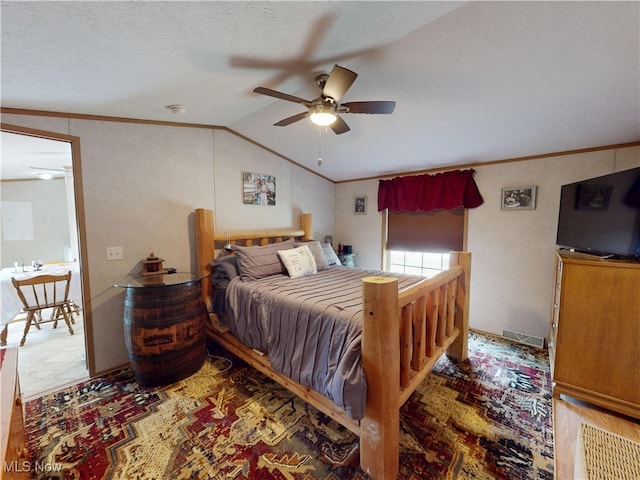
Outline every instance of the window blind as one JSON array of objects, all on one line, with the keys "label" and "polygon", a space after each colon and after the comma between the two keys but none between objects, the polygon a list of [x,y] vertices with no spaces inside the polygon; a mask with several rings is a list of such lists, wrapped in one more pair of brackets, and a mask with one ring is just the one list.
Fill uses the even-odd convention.
[{"label": "window blind", "polygon": [[430,252],[462,251],[464,242],[464,207],[451,210],[438,210],[429,212],[413,213],[388,211],[388,227],[387,250]]}]

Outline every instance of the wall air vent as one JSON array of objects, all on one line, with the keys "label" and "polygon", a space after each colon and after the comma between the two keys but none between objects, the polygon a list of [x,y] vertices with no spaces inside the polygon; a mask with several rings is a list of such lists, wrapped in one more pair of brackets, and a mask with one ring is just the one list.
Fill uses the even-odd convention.
[{"label": "wall air vent", "polygon": [[510,330],[503,330],[502,337],[511,340],[531,346],[539,348],[545,348],[545,338],[522,333]]}]

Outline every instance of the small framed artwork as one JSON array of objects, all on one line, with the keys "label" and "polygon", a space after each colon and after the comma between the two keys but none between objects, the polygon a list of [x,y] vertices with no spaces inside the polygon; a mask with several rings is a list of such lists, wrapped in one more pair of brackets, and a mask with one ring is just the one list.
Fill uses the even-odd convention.
[{"label": "small framed artwork", "polygon": [[576,210],[607,210],[612,191],[613,186],[609,185],[580,184],[577,186],[576,197]]},{"label": "small framed artwork", "polygon": [[502,189],[501,204],[501,210],[531,210],[535,209],[536,203],[536,196],[537,186],[522,186],[520,187],[508,187]]},{"label": "small framed artwork", "polygon": [[367,211],[367,195],[355,195],[354,198],[353,209],[353,213],[357,215],[366,215]]},{"label": "small framed artwork", "polygon": [[276,176],[252,172],[242,172],[243,180],[243,204],[250,205],[254,205],[271,206],[276,205]]}]

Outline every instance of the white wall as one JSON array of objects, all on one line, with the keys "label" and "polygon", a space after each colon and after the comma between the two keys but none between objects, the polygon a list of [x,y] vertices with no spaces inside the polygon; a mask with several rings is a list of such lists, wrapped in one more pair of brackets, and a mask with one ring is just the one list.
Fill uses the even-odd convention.
[{"label": "white wall", "polygon": [[[195,235],[192,211],[200,207],[216,211],[216,228],[220,231],[227,229],[257,229],[265,227],[299,227],[299,212],[313,212],[316,236],[334,230],[333,217],[335,192],[333,184],[224,130],[83,119],[4,114],[1,122],[80,137],[82,179],[86,228],[87,265],[91,300],[95,368],[97,372],[110,370],[128,362],[124,340],[122,319],[124,292],[112,286],[117,279],[140,270],[140,261],[152,251],[166,260],[164,265],[195,272]],[[273,207],[243,206],[241,173],[244,169],[275,175],[277,180],[277,205]],[[124,260],[106,262],[105,247],[123,246]]]},{"label": "white wall", "polygon": [[[640,146],[506,163],[478,166],[474,177],[485,200],[483,205],[469,211],[468,235],[468,249],[473,255],[472,266],[470,320],[472,328],[500,334],[504,328],[543,337],[548,336],[552,297],[555,243],[561,185],[630,168],[640,166]],[[338,240],[353,244],[354,251],[358,252],[358,265],[367,268],[381,268],[382,249],[381,244],[382,214],[377,212],[377,179],[336,184],[336,227]],[[537,184],[537,205],[535,210],[502,211],[500,207],[501,188]],[[366,216],[356,216],[351,213],[352,196],[359,193],[369,194],[369,208]]]},{"label": "white wall", "polygon": [[[215,206],[215,227],[217,232],[259,229],[300,227],[300,213],[313,213],[314,239],[322,239],[324,234],[333,230],[334,221],[333,216],[335,192],[334,184],[304,169],[267,152],[260,147],[244,141],[229,132],[221,130],[215,132]],[[242,173],[247,171],[268,174],[276,177],[276,206],[245,205],[242,202]]]},{"label": "white wall", "polygon": [[25,202],[31,205],[32,218],[28,219],[33,230],[33,238],[29,240],[7,240],[3,233],[1,244],[1,262],[2,268],[13,267],[14,261],[23,261],[25,265],[30,265],[32,260],[41,260],[45,262],[65,260],[65,249],[71,246],[67,211],[66,184],[63,177],[49,180],[3,181],[1,187],[1,199],[3,203],[3,216],[7,215],[6,202]]},{"label": "white wall", "polygon": [[[373,269],[380,269],[382,264],[382,245],[383,223],[382,214],[377,212],[377,200],[378,180],[366,180],[364,181],[341,183],[336,185],[336,233],[334,237],[334,246],[336,250],[339,242],[352,246],[355,257],[356,266],[360,268]],[[353,213],[354,208],[354,196],[367,195],[367,210],[366,215],[357,215]]]}]

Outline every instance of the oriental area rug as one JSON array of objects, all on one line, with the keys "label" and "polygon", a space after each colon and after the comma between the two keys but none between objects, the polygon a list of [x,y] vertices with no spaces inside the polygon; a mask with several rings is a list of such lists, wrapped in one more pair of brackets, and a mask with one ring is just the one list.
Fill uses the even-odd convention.
[{"label": "oriental area rug", "polygon": [[[25,404],[27,440],[32,464],[45,466],[32,478],[142,480],[185,479],[265,479],[309,480],[368,479],[359,467],[358,437],[222,349],[209,345],[209,357],[200,371],[184,380],[165,387],[147,388],[139,386],[128,368],[30,401]],[[443,357],[401,410],[400,479],[553,479],[553,455],[549,364],[546,351],[471,332],[469,342],[469,360],[459,365]]]}]

